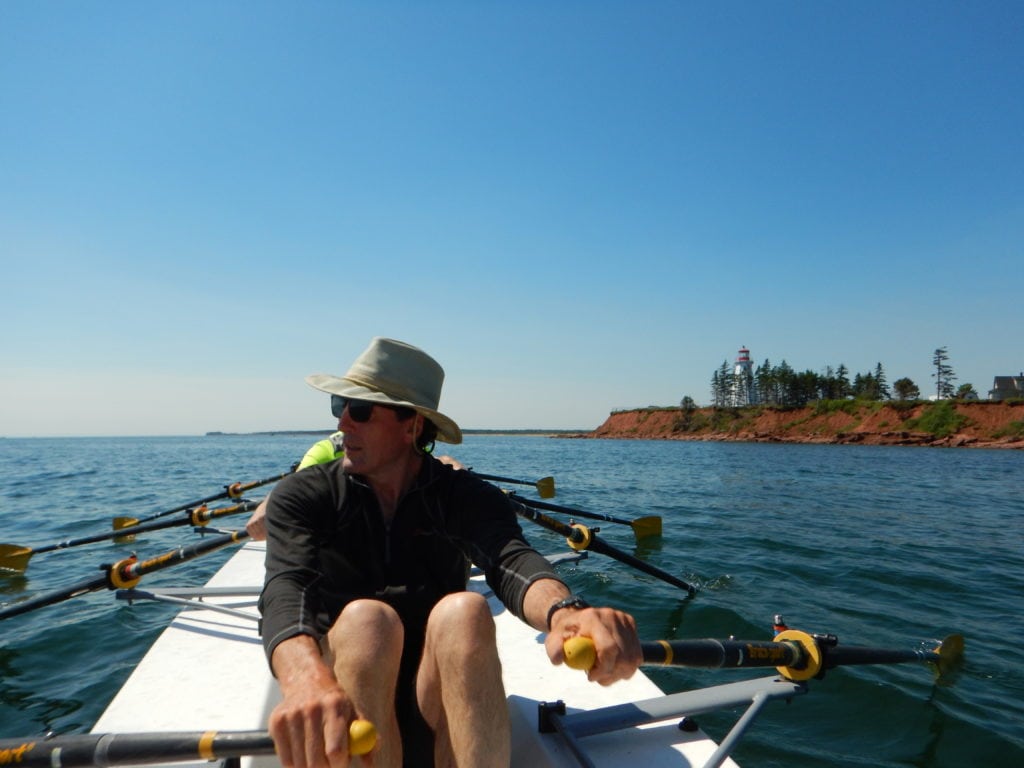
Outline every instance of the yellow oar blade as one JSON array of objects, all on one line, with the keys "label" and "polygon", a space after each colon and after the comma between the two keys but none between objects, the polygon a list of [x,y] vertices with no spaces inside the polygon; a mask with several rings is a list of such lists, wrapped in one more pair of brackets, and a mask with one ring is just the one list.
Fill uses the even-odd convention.
[{"label": "yellow oar blade", "polygon": [[13,572],[22,573],[27,569],[29,560],[34,553],[33,549],[19,545],[7,544],[0,544],[0,569],[8,570]]},{"label": "yellow oar blade", "polygon": [[[139,520],[133,517],[123,516],[113,518],[112,527],[115,531],[134,526],[139,524]],[[135,534],[127,534],[129,535],[119,536],[114,538],[114,543],[129,543],[135,541]]]},{"label": "yellow oar blade", "polygon": [[949,672],[961,662],[964,654],[964,639],[962,635],[958,634],[952,634],[943,639],[939,646],[933,650],[938,656],[938,660],[934,663],[940,676]]},{"label": "yellow oar blade", "polygon": [[636,539],[638,540],[662,535],[662,518],[658,515],[634,519],[631,523]]},{"label": "yellow oar blade", "polygon": [[551,498],[556,495],[555,488],[555,481],[553,477],[549,476],[540,479],[536,482],[536,486],[539,495],[542,499],[547,498]]}]

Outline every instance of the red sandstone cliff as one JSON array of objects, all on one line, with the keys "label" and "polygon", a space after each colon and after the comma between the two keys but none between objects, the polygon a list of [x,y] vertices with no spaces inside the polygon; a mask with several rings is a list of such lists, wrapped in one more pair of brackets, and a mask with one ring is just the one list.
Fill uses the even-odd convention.
[{"label": "red sandstone cliff", "polygon": [[1024,448],[1024,402],[980,402],[910,403],[833,403],[796,409],[761,407],[726,409],[702,408],[687,412],[679,408],[651,408],[613,412],[604,423],[586,437],[817,443],[856,443],[878,445],[922,445],[959,447]]}]

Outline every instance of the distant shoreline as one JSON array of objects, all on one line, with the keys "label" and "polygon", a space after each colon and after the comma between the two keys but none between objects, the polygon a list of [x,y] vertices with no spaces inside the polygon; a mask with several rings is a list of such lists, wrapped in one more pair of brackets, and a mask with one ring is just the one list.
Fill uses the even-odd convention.
[{"label": "distant shoreline", "polygon": [[647,439],[710,441],[926,446],[1024,449],[1024,400],[998,401],[885,402],[823,401],[804,407],[749,406],[738,408],[705,408],[654,407],[613,412],[596,431],[578,436],[584,438]]},{"label": "distant shoreline", "polygon": [[[462,429],[463,435],[523,436],[548,436],[590,434],[591,430],[577,429],[548,429],[535,428],[531,429]],[[206,432],[204,436],[208,437],[293,436],[328,436],[338,430],[274,430],[251,432],[234,432],[212,431]]]}]

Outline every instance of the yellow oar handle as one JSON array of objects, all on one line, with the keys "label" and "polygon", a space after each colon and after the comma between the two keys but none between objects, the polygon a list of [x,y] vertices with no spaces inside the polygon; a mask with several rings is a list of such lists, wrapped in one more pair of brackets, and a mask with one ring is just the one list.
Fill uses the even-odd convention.
[{"label": "yellow oar handle", "polygon": [[377,733],[374,724],[367,720],[357,719],[350,724],[349,731],[349,753],[352,755],[363,755],[369,753],[375,746],[377,737]]},{"label": "yellow oar handle", "polygon": [[596,661],[596,650],[591,637],[575,636],[563,642],[563,651],[566,665],[574,669],[589,671],[594,665]]}]

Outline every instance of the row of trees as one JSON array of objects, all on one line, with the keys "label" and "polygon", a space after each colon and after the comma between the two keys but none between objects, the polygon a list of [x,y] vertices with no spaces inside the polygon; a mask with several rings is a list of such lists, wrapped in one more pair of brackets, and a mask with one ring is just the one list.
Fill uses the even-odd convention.
[{"label": "row of trees", "polygon": [[[820,399],[838,400],[842,399],[885,400],[914,400],[920,398],[920,388],[909,378],[898,378],[890,388],[882,363],[877,363],[873,371],[857,373],[851,379],[849,369],[843,363],[834,369],[829,365],[822,374],[807,370],[798,373],[784,361],[775,367],[766,359],[763,364],[754,369],[738,373],[726,361],[712,374],[711,386],[712,406],[723,407],[760,403],[762,404],[799,407]],[[935,367],[936,393],[939,398],[966,397],[978,398],[971,383],[954,390],[956,376],[948,361],[948,354],[944,346],[934,351],[933,362]],[[684,401],[693,402],[688,396]]]}]

